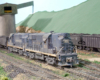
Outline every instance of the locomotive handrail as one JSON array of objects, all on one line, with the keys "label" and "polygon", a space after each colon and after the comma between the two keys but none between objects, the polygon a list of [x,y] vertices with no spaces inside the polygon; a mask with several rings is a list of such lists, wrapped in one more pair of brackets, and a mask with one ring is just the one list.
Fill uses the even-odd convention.
[{"label": "locomotive handrail", "polygon": [[59,55],[60,51],[64,48],[63,47],[58,51],[57,55]]}]

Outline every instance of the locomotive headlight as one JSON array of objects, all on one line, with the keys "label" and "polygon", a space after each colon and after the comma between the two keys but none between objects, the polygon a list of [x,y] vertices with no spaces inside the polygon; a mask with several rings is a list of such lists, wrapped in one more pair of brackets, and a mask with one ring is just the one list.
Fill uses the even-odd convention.
[{"label": "locomotive headlight", "polygon": [[65,43],[69,43],[69,40],[65,39],[62,41]]},{"label": "locomotive headlight", "polygon": [[72,57],[68,57],[67,59],[66,57],[66,62],[72,62]]}]

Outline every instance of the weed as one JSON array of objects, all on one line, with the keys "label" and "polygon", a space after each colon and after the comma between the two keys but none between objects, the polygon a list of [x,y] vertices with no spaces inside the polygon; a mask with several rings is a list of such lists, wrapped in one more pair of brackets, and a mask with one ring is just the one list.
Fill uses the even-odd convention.
[{"label": "weed", "polygon": [[42,67],[42,64],[39,65]]},{"label": "weed", "polygon": [[[92,63],[100,64],[100,62],[96,61],[95,61]],[[89,61],[88,59],[85,59],[85,61],[91,62],[93,61]]]},{"label": "weed", "polygon": [[58,71],[53,71],[54,73],[63,77],[65,77],[69,76],[69,73],[67,73],[63,72],[62,74]]},{"label": "weed", "polygon": [[91,70],[89,68],[83,67],[84,69]]},{"label": "weed", "polygon": [[70,76],[68,75],[70,74],[66,73],[62,76],[65,77]]},{"label": "weed", "polygon": [[87,54],[79,53],[77,54],[81,55],[85,55]]},{"label": "weed", "polygon": [[6,76],[2,75],[1,77],[0,75],[0,80],[8,80],[8,78]]},{"label": "weed", "polygon": [[95,53],[91,53],[87,54],[83,53],[78,53],[79,55],[88,56],[94,57],[98,57],[99,56],[95,55]]},{"label": "weed", "polygon": [[35,77],[33,77],[33,80],[37,78]]},{"label": "weed", "polygon": [[76,65],[79,67],[83,67],[84,65],[80,63],[81,64]]},{"label": "weed", "polygon": [[100,62],[96,61],[94,61],[94,63],[99,64],[100,64]]},{"label": "weed", "polygon": [[18,56],[17,56],[12,53],[10,53],[6,54],[17,59],[24,60]]},{"label": "weed", "polygon": [[32,63],[28,60],[26,60],[27,63]]},{"label": "weed", "polygon": [[87,59],[83,59],[86,61],[90,62],[92,62]]},{"label": "weed", "polygon": [[6,73],[3,68],[3,67],[0,66],[0,75],[6,75]]},{"label": "weed", "polygon": [[52,71],[56,74],[59,74],[59,71]]},{"label": "weed", "polygon": [[1,50],[0,51],[0,52],[5,53],[7,53],[5,51]]},{"label": "weed", "polygon": [[[7,55],[21,60],[23,59],[19,57],[14,55],[13,53],[8,53]],[[6,51],[0,50],[0,52],[5,53],[6,53]]]}]

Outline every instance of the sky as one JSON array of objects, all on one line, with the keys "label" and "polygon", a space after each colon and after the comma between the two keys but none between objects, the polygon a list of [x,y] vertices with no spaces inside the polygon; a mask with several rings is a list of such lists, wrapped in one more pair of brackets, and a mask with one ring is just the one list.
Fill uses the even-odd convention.
[{"label": "sky", "polygon": [[[70,8],[79,4],[87,0],[0,0],[0,4],[7,3],[19,4],[31,1],[34,1],[34,13],[35,13],[39,11],[50,11],[48,12],[53,11],[57,11]],[[23,20],[30,14],[32,14],[32,6],[28,6],[30,7],[26,7],[24,8],[18,9],[18,14],[15,15],[15,20],[16,18],[15,22],[16,20],[16,24]]]}]

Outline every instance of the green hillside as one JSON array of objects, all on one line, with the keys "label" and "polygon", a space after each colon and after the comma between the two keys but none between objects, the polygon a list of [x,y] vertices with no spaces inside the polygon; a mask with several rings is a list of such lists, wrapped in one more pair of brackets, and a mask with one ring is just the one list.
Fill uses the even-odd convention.
[{"label": "green hillside", "polygon": [[87,0],[87,1],[80,4],[69,9],[61,10],[63,11],[53,12],[45,12],[47,11],[42,12],[38,12],[34,14],[29,15],[26,19],[18,24],[16,25],[19,26],[31,27],[36,30],[40,30],[44,32],[50,32],[52,30],[56,32],[61,32],[76,33],[83,33],[96,34],[100,34],[100,0]]}]

